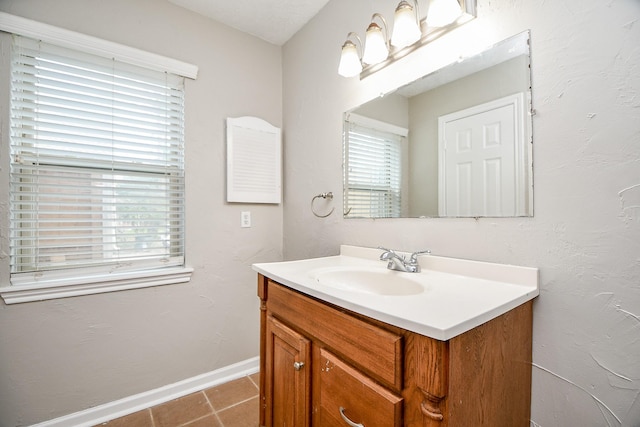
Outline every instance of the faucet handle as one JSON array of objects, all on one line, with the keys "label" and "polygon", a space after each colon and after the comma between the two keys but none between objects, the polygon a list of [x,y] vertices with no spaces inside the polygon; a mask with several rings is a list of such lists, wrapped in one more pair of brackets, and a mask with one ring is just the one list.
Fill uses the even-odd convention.
[{"label": "faucet handle", "polygon": [[429,254],[432,252],[429,250],[426,250],[422,251],[417,251],[412,253],[410,259],[410,263],[415,264],[417,263],[417,257],[422,254]]},{"label": "faucet handle", "polygon": [[381,246],[379,246],[376,248],[385,252],[387,252],[391,254],[397,255],[395,251],[391,249],[386,248]]},{"label": "faucet handle", "polygon": [[385,248],[380,246],[377,248],[383,251],[384,251],[380,256],[380,260],[387,260],[391,257],[395,257],[404,261],[405,257],[402,255],[397,254],[394,250]]}]

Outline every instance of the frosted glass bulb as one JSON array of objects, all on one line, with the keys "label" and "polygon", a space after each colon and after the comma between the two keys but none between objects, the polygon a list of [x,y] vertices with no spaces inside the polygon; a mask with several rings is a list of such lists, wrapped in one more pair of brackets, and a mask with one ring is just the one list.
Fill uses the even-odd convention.
[{"label": "frosted glass bulb", "polygon": [[395,11],[393,31],[391,41],[392,45],[398,48],[402,48],[411,45],[420,39],[422,34],[414,12],[413,8],[410,4],[403,0],[398,6]]},{"label": "frosted glass bulb", "polygon": [[352,77],[358,74],[362,71],[362,65],[358,55],[357,49],[355,44],[348,40],[343,44],[342,50],[341,57],[338,70],[339,75],[346,77]]},{"label": "frosted glass bulb", "polygon": [[366,31],[365,48],[363,56],[363,62],[370,64],[376,64],[385,60],[388,56],[388,50],[386,40],[382,32],[381,27],[374,23],[371,23]]}]

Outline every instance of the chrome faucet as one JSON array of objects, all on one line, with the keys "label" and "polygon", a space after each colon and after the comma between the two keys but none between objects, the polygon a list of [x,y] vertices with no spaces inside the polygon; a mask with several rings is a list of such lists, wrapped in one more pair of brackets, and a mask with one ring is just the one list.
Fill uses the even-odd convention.
[{"label": "chrome faucet", "polygon": [[414,273],[420,272],[420,266],[417,257],[422,254],[429,254],[431,250],[418,251],[411,254],[409,261],[407,261],[404,255],[398,255],[395,251],[381,247],[377,248],[385,251],[380,256],[379,260],[388,261],[387,268],[393,270]]}]

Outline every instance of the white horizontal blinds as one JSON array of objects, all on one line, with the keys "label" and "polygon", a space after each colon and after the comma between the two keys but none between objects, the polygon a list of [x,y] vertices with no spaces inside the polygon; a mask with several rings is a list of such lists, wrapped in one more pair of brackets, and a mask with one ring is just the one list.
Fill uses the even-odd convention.
[{"label": "white horizontal blinds", "polygon": [[346,152],[345,161],[345,197],[346,209],[349,217],[367,217],[380,218],[399,217],[401,212],[401,148],[402,136],[362,126],[348,121],[348,131],[345,135],[346,140],[345,147]]},{"label": "white horizontal blinds", "polygon": [[134,270],[184,264],[183,77],[150,70],[21,37],[15,36],[12,56],[11,151],[11,273],[27,273],[83,267],[91,268],[104,267],[109,271]]}]

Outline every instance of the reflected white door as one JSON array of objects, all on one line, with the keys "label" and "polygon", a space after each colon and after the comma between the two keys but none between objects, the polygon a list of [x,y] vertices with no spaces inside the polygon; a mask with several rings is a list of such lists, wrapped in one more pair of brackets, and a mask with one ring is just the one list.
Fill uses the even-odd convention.
[{"label": "reflected white door", "polygon": [[520,162],[523,133],[520,128],[523,99],[522,93],[511,96],[439,117],[439,215],[444,216],[516,216],[524,199],[517,187],[522,173]]}]

